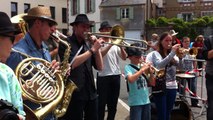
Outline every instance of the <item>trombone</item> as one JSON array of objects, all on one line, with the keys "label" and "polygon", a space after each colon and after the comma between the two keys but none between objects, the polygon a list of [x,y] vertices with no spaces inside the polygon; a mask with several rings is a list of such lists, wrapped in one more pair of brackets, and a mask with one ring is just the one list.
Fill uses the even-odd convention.
[{"label": "trombone", "polygon": [[124,29],[123,27],[119,25],[114,25],[116,26],[113,26],[111,31],[109,32],[98,32],[94,33],[90,32],[85,32],[84,34],[86,35],[86,39],[87,38],[92,35],[94,35],[98,37],[102,37],[111,38],[111,42],[106,42],[103,44],[110,44],[119,46],[124,47],[128,47],[135,48],[143,50],[147,50],[147,48],[143,47],[134,46],[130,46],[132,45],[124,40],[130,41],[141,42],[142,42],[146,44],[147,45],[148,45],[147,41],[143,40],[128,38],[124,38]]}]

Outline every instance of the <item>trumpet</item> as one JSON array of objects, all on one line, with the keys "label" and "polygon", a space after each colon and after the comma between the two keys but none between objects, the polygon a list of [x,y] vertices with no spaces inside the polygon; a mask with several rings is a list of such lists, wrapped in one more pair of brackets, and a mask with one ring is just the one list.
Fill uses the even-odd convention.
[{"label": "trumpet", "polygon": [[[160,69],[160,70],[153,66],[153,65],[149,66],[154,70],[154,73],[153,73],[155,77],[162,77],[165,73],[165,69]],[[143,62],[139,65],[142,66],[143,66],[143,64],[147,63],[145,62]],[[147,75],[151,73],[145,73]]]},{"label": "trumpet", "polygon": [[113,26],[111,31],[109,32],[98,32],[94,33],[90,32],[86,32],[84,33],[86,37],[87,40],[90,37],[88,36],[94,35],[98,37],[102,37],[111,38],[111,42],[106,42],[103,44],[110,44],[119,46],[124,47],[130,47],[139,49],[143,50],[147,50],[148,49],[144,47],[130,46],[132,45],[124,40],[131,41],[145,43],[147,46],[148,44],[146,40],[142,40],[129,38],[124,38],[124,29],[123,27],[119,25],[114,25],[116,26]]},{"label": "trumpet", "polygon": [[183,58],[181,57],[184,56],[187,54],[191,55],[192,57],[196,57],[198,53],[198,49],[195,47],[193,47],[189,49],[181,48],[179,48],[176,53],[176,54],[179,58]]}]

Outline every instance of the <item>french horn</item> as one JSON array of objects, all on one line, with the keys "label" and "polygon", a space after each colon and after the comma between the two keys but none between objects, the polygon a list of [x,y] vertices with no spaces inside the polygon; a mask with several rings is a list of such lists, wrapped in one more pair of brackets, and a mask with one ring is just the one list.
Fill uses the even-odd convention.
[{"label": "french horn", "polygon": [[28,100],[34,103],[42,105],[41,106],[41,107],[35,110],[33,110],[27,106],[25,105],[24,104],[24,109],[26,112],[26,119],[29,120],[41,120],[49,113],[56,108],[61,101],[63,97],[64,93],[64,84],[62,75],[58,72],[50,68],[50,63],[47,61],[39,58],[29,57],[28,57],[18,64],[17,69],[16,67],[15,73],[19,81],[22,91],[23,98],[24,100]]}]

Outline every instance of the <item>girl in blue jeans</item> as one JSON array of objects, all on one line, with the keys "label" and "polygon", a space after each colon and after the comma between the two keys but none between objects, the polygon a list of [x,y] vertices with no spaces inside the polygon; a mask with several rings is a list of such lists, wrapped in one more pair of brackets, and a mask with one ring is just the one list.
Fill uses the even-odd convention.
[{"label": "girl in blue jeans", "polygon": [[[127,82],[129,92],[128,103],[130,107],[130,120],[151,120],[151,109],[149,97],[149,93],[147,85],[147,80],[145,76],[143,75],[141,75],[145,72],[153,73],[153,71],[150,66],[151,65],[150,63],[146,63],[141,67],[142,66],[138,64],[140,64],[142,59],[141,58],[142,53],[139,49],[133,48],[127,48],[127,53],[131,63],[125,66],[125,75]],[[150,80],[153,81],[154,79],[153,74],[150,75]]]},{"label": "girl in blue jeans", "polygon": [[176,44],[172,46],[172,36],[168,33],[166,32],[161,35],[159,40],[158,43],[158,49],[152,53],[151,58],[151,60],[149,57],[149,61],[147,58],[147,62],[151,62],[153,62],[153,65],[159,69],[162,69],[166,67],[165,76],[166,85],[166,89],[164,94],[154,95],[154,101],[156,105],[157,110],[157,114],[158,120],[170,120],[171,111],[172,111],[176,96],[178,86],[176,80],[176,69],[177,67],[182,68],[183,66],[182,61],[179,61],[179,59],[176,55],[176,51],[179,49],[180,45],[181,44]]}]

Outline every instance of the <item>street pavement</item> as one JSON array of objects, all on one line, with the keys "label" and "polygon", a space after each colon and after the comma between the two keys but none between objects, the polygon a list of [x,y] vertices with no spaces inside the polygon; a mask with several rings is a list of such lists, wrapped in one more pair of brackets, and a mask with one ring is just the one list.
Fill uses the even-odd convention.
[{"label": "street pavement", "polygon": [[[197,92],[198,96],[202,98],[204,100],[199,100],[199,104],[204,106],[203,108],[199,108],[191,107],[190,104],[190,99],[188,98],[186,98],[187,100],[188,105],[189,103],[189,108],[192,112],[192,119],[197,120],[206,120],[206,110],[205,101],[207,97],[206,92],[205,81],[205,77],[198,77],[197,84]],[[115,120],[129,120],[129,108],[127,104],[128,95],[126,87],[126,84],[124,79],[122,76],[121,85],[120,94],[118,102],[117,111],[116,117]],[[128,59],[127,61],[121,61],[120,65],[121,67],[122,73],[125,65],[129,63]],[[106,114],[105,116],[107,116],[107,111]],[[189,95],[188,93],[185,95]],[[177,94],[177,98],[179,97]],[[203,81],[205,82],[202,82]]]}]

